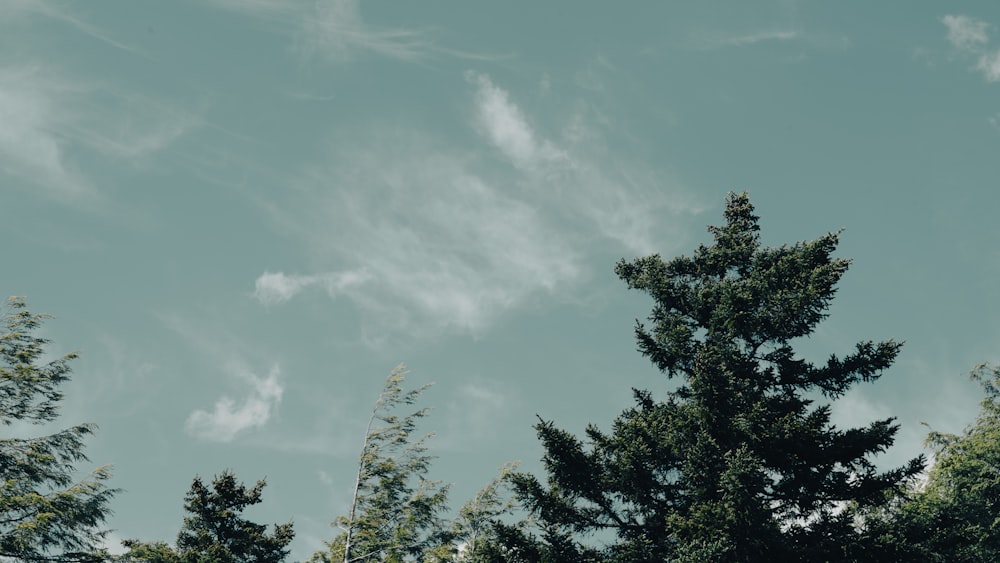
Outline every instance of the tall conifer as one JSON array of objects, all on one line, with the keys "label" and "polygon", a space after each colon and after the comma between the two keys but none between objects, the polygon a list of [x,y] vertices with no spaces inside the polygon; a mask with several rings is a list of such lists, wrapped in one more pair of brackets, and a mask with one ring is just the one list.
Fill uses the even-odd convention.
[{"label": "tall conifer", "polygon": [[[850,352],[815,364],[794,353],[794,340],[809,335],[826,316],[838,282],[850,261],[833,257],[839,235],[832,232],[812,241],[771,248],[760,245],[758,219],[746,193],[728,195],[724,225],[709,228],[715,243],[698,247],[692,256],[665,260],[657,255],[617,263],[616,272],[629,288],[647,292],[655,302],[647,324],[636,321],[637,349],[669,378],[679,378],[680,385],[660,401],[647,391],[634,390],[635,405],[617,417],[609,433],[589,425],[586,443],[544,419],[535,425],[545,450],[546,484],[525,473],[512,477],[517,494],[538,517],[542,535],[540,541],[501,527],[513,554],[530,554],[523,559],[554,561],[827,561],[864,559],[866,549],[851,509],[884,503],[902,483],[923,469],[922,457],[900,468],[880,472],[870,458],[892,445],[898,426],[891,417],[860,428],[841,429],[831,424],[831,406],[814,402],[817,392],[834,401],[856,383],[874,381],[894,362],[902,343],[862,341]],[[595,532],[611,541],[596,547],[586,545],[582,538]]]}]

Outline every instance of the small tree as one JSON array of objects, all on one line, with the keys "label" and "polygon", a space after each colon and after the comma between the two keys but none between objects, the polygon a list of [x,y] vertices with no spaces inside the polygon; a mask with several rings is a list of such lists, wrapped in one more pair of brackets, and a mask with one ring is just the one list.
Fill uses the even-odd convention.
[{"label": "small tree", "polygon": [[162,542],[142,542],[135,540],[126,540],[121,543],[130,550],[121,561],[146,561],[156,563],[280,563],[288,554],[287,547],[294,537],[292,522],[274,526],[272,534],[265,533],[268,526],[247,521],[239,516],[246,507],[260,503],[265,481],[260,480],[251,489],[238,482],[232,471],[225,471],[214,479],[211,488],[205,486],[199,477],[195,477],[189,491],[185,496],[184,509],[190,514],[185,518],[174,549]]},{"label": "small tree", "polygon": [[[101,527],[110,513],[108,504],[117,490],[107,488],[104,483],[110,476],[109,466],[99,467],[85,480],[74,482],[73,476],[77,463],[89,461],[83,451],[85,437],[95,432],[96,424],[80,424],[51,435],[35,438],[0,438],[0,557],[10,557],[20,561],[93,561],[103,557],[97,546],[108,532]],[[78,355],[69,354],[50,361],[43,361],[47,340],[32,334],[50,316],[29,313],[24,298],[10,297],[2,318],[4,332],[0,338],[0,421],[7,427],[20,420],[42,425],[57,419],[59,402],[64,396],[57,388],[69,379],[71,371],[69,364]]]},{"label": "small tree", "polygon": [[451,533],[441,515],[447,508],[448,486],[426,478],[432,458],[427,452],[425,442],[431,435],[413,438],[418,421],[427,415],[429,409],[420,409],[402,416],[393,414],[398,407],[413,405],[429,385],[406,391],[403,386],[408,371],[400,364],[389,375],[370,415],[359,461],[351,503],[347,515],[337,518],[335,525],[343,531],[328,546],[328,551],[315,553],[310,561],[336,562],[375,561],[385,562],[424,561],[431,557],[439,557],[452,550]]},{"label": "small tree", "polygon": [[[510,462],[501,468],[499,474],[466,503],[451,520],[442,516],[448,509],[448,485],[427,479],[432,456],[428,455],[425,442],[433,434],[426,434],[414,439],[417,423],[429,413],[428,409],[419,409],[401,417],[393,414],[395,409],[415,404],[429,385],[409,390],[404,389],[407,370],[400,364],[389,374],[369,418],[348,515],[337,518],[335,523],[342,531],[324,550],[314,554],[309,562],[336,563],[357,561],[444,563],[480,563],[505,561],[497,534],[506,528],[500,519],[510,514],[514,505],[509,496],[509,477],[518,464]],[[521,530],[519,524],[510,529]]]},{"label": "small tree", "polygon": [[[879,472],[869,458],[891,446],[898,427],[890,417],[861,428],[841,429],[831,425],[829,405],[815,406],[808,393],[817,391],[834,400],[856,383],[874,381],[894,360],[902,344],[892,341],[859,343],[853,352],[817,365],[795,355],[793,340],[809,335],[825,316],[837,284],[850,262],[831,256],[839,241],[836,233],[790,246],[763,248],[758,239],[758,219],[746,194],[730,194],[725,209],[726,225],[709,228],[715,244],[699,247],[692,256],[665,261],[657,255],[617,263],[616,272],[631,288],[647,292],[654,300],[650,329],[637,321],[638,350],[669,377],[680,376],[682,384],[661,401],[646,391],[634,390],[636,404],[616,419],[609,434],[589,425],[586,432],[589,445],[544,419],[535,426],[543,445],[547,485],[524,473],[512,477],[519,498],[540,518],[542,541],[515,532],[507,538],[512,551],[527,560],[572,561],[825,561],[862,559],[865,548],[850,511],[838,511],[838,506],[877,506],[924,466],[921,457],[893,471]],[[584,545],[579,536],[601,531],[614,539],[600,548]]]}]

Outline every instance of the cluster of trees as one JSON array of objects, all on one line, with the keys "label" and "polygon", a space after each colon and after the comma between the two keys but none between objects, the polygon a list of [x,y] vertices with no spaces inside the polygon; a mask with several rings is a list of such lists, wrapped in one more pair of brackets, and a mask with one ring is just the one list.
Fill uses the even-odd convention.
[{"label": "cluster of trees", "polygon": [[[628,287],[648,293],[655,304],[646,324],[636,321],[637,349],[679,386],[659,397],[647,390],[634,390],[634,404],[622,412],[607,431],[591,424],[583,440],[540,417],[535,427],[545,451],[543,478],[508,467],[453,515],[448,503],[449,485],[429,479],[432,459],[417,426],[428,410],[416,407],[424,388],[407,389],[402,365],[390,373],[368,421],[349,512],[333,522],[340,531],[310,562],[389,561],[547,562],[964,561],[1000,561],[1000,369],[982,365],[972,372],[986,392],[979,417],[960,435],[930,433],[934,462],[926,474],[923,455],[897,468],[880,470],[871,459],[891,445],[899,428],[892,417],[848,430],[831,425],[829,404],[857,383],[875,381],[896,359],[901,343],[860,341],[851,352],[815,364],[795,354],[794,340],[811,334],[824,317],[850,261],[834,257],[838,233],[778,248],[760,245],[758,219],[746,194],[729,194],[724,225],[709,228],[714,240],[690,255],[667,260],[655,255],[618,263],[615,271]],[[292,523],[268,527],[242,519],[241,510],[260,501],[264,481],[247,488],[227,470],[207,486],[197,477],[183,502],[188,514],[174,544],[126,540],[127,555],[112,556],[97,547],[115,490],[107,487],[108,468],[98,468],[86,480],[72,481],[75,465],[86,460],[82,440],[95,429],[85,424],[37,439],[0,439],[0,559],[26,561],[276,562],[285,560],[293,533]],[[44,340],[32,334],[45,317],[29,313],[23,299],[9,300],[0,347],[0,418],[4,423],[53,421],[73,355],[43,363]]]}]

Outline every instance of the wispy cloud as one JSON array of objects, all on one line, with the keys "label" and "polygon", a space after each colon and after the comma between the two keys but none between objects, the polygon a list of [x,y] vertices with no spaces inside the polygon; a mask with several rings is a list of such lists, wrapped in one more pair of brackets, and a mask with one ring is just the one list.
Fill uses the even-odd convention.
[{"label": "wispy cloud", "polygon": [[337,61],[348,60],[358,51],[369,51],[379,55],[402,60],[414,60],[425,57],[431,50],[433,45],[424,32],[405,29],[374,29],[364,23],[361,17],[357,0],[326,0],[316,2],[314,13],[302,22],[301,40],[304,51],[309,54],[319,54]]},{"label": "wispy cloud", "polygon": [[112,47],[137,55],[145,57],[146,55],[139,50],[115,39],[98,27],[74,15],[69,9],[65,2],[54,2],[47,0],[4,0],[0,5],[0,24],[22,24],[21,20],[34,16],[39,16],[60,22],[69,26],[77,31]]},{"label": "wispy cloud", "polygon": [[286,274],[282,272],[266,272],[257,278],[255,285],[254,297],[264,305],[273,305],[287,301],[306,288],[312,286],[323,286],[331,297],[335,297],[346,289],[368,281],[371,276],[364,270],[336,272],[308,275]]},{"label": "wispy cloud", "polygon": [[978,59],[975,68],[980,71],[986,80],[990,82],[995,82],[1000,81],[1000,49],[991,53],[983,53]]},{"label": "wispy cloud", "polygon": [[555,162],[566,157],[551,142],[538,140],[522,111],[510,100],[508,92],[496,86],[488,75],[469,72],[466,76],[468,80],[477,86],[475,96],[476,117],[479,125],[492,143],[516,166],[523,169],[531,169],[542,163]]},{"label": "wispy cloud", "polygon": [[[325,223],[337,226],[335,233],[323,233],[324,246],[335,240],[333,251],[340,260],[369,272],[367,282],[343,288],[368,314],[380,331],[387,326],[410,331],[417,327],[429,333],[448,328],[479,333],[500,314],[539,290],[551,290],[579,275],[578,257],[563,236],[546,224],[536,208],[504,192],[469,169],[469,163],[457,155],[434,151],[426,139],[417,138],[392,146],[405,136],[392,133],[373,142],[364,153],[351,156],[315,178],[337,188],[324,196]],[[353,161],[354,170],[343,168]]]},{"label": "wispy cloud", "polygon": [[62,108],[60,98],[66,95],[66,88],[42,75],[37,68],[28,68],[0,69],[0,132],[0,169],[9,174],[31,182],[59,196],[75,198],[91,192],[92,188],[85,178],[66,157],[66,142],[58,133],[71,119]]},{"label": "wispy cloud", "polygon": [[800,32],[792,30],[774,30],[733,36],[720,39],[723,44],[731,46],[743,46],[772,41],[787,41],[800,37]]},{"label": "wispy cloud", "polygon": [[216,402],[212,411],[196,410],[190,414],[186,422],[186,428],[189,433],[203,440],[219,442],[230,442],[240,433],[246,430],[263,426],[268,422],[281,400],[284,388],[280,381],[281,372],[279,366],[274,365],[266,377],[258,376],[244,366],[232,365],[228,367],[235,377],[249,387],[249,394],[238,400],[225,395]]},{"label": "wispy cloud", "polygon": [[93,157],[123,159],[135,162],[166,149],[185,133],[199,126],[200,121],[189,113],[160,105],[148,100],[116,91],[112,88],[84,84],[46,69],[40,65],[20,65],[0,68],[0,170],[19,180],[16,184],[30,186],[53,198],[70,202],[97,195],[98,191],[83,169],[83,164]]},{"label": "wispy cloud", "polygon": [[416,61],[435,56],[448,56],[471,59],[495,59],[496,57],[439,46],[432,38],[429,30],[402,28],[380,28],[368,24],[361,16],[360,3],[356,0],[317,0],[309,2],[298,0],[210,0],[218,7],[262,19],[282,22],[291,25],[297,50],[305,56],[322,58],[335,62],[346,62],[363,53],[369,53],[404,61]]},{"label": "wispy cloud", "polygon": [[295,187],[302,200],[274,209],[274,218],[307,241],[317,263],[331,265],[326,273],[292,274],[268,271],[256,279],[254,295],[263,304],[278,304],[313,286],[324,286],[332,296],[347,296],[363,313],[365,339],[373,345],[402,334],[429,337],[447,330],[479,335],[499,318],[545,294],[566,295],[589,275],[585,264],[589,252],[609,242],[633,253],[662,250],[664,215],[681,216],[700,210],[690,195],[670,180],[624,158],[609,157],[600,133],[583,110],[554,136],[542,135],[532,124],[531,116],[486,74],[468,73],[465,78],[472,86],[470,125],[482,141],[460,148],[444,144],[430,135],[394,126],[363,132],[341,132],[343,140],[333,143],[328,163],[305,174]]},{"label": "wispy cloud", "polygon": [[988,43],[988,35],[989,23],[963,15],[946,15],[941,20],[947,29],[947,39],[955,46],[962,49],[976,49],[981,47]]},{"label": "wispy cloud", "polygon": [[964,15],[945,15],[941,20],[947,29],[947,40],[959,51],[976,59],[973,69],[979,71],[988,82],[995,82],[1000,81],[1000,50],[992,50],[988,49],[989,35],[992,26],[987,22]]},{"label": "wispy cloud", "polygon": [[804,35],[800,31],[792,29],[772,29],[760,31],[735,33],[726,33],[715,31],[701,31],[693,34],[688,42],[690,47],[697,50],[709,50],[751,46],[763,43],[774,42],[785,42],[804,39]]}]

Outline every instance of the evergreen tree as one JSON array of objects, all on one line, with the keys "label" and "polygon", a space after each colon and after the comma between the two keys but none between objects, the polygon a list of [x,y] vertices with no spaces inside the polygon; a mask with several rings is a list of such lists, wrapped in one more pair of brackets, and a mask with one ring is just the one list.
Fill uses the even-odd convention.
[{"label": "evergreen tree", "polygon": [[122,544],[130,549],[120,560],[124,562],[139,561],[154,563],[280,563],[288,554],[287,547],[294,537],[292,522],[274,526],[272,534],[266,533],[267,526],[243,519],[239,515],[246,507],[260,503],[265,481],[258,481],[251,489],[238,482],[230,470],[214,478],[211,488],[205,486],[199,477],[195,477],[189,491],[185,496],[184,507],[189,516],[185,517],[174,549],[162,542],[142,542],[135,540],[125,540]]},{"label": "evergreen tree", "polygon": [[[77,463],[89,461],[83,451],[85,438],[97,430],[94,424],[81,424],[46,436],[35,438],[0,438],[0,558],[6,557],[21,561],[93,561],[102,557],[96,546],[107,533],[101,526],[111,512],[108,505],[116,490],[107,488],[104,483],[111,475],[107,466],[98,468],[85,480],[74,482],[73,476]],[[23,421],[39,424],[49,423],[58,417],[58,402],[64,397],[58,388],[70,378],[69,362],[78,356],[72,353],[50,361],[43,360],[48,340],[33,334],[48,316],[29,313],[24,298],[12,297],[8,301],[2,320],[5,332],[0,337],[0,421],[6,426]]]},{"label": "evergreen tree", "polygon": [[314,554],[309,561],[314,563],[367,562],[472,562],[504,561],[495,557],[494,525],[500,517],[509,514],[513,506],[508,493],[509,476],[518,464],[510,463],[501,468],[499,474],[462,507],[453,519],[447,519],[449,486],[427,479],[433,457],[427,453],[426,440],[433,434],[426,434],[414,439],[417,423],[430,412],[425,408],[400,416],[392,413],[398,408],[415,404],[429,385],[408,390],[404,387],[407,370],[400,364],[389,374],[370,416],[358,465],[352,502],[347,515],[337,518],[334,524],[343,531],[324,550]]},{"label": "evergreen tree", "polygon": [[[813,241],[772,248],[760,245],[758,219],[746,194],[728,195],[723,226],[709,228],[715,243],[698,247],[693,256],[664,261],[657,255],[617,263],[616,272],[630,287],[648,293],[654,300],[649,327],[637,321],[638,350],[669,378],[680,377],[680,385],[659,401],[648,391],[634,390],[635,405],[616,418],[609,434],[590,424],[586,443],[544,419],[535,426],[545,451],[546,485],[527,473],[512,477],[517,496],[539,517],[542,539],[507,528],[505,540],[511,561],[834,561],[864,559],[866,546],[855,525],[855,511],[882,504],[924,465],[921,457],[902,467],[880,473],[869,458],[891,446],[898,427],[890,417],[861,428],[841,429],[830,424],[830,405],[815,405],[810,393],[819,392],[831,400],[842,396],[854,383],[875,381],[894,361],[902,344],[892,341],[858,343],[854,352],[816,364],[795,355],[793,340],[809,335],[825,316],[837,284],[850,262],[833,256],[839,236],[833,232]],[[579,536],[599,532],[614,538],[601,548],[585,546]]]},{"label": "evergreen tree", "polygon": [[358,465],[352,501],[347,515],[338,518],[334,524],[343,531],[328,546],[328,551],[315,553],[310,561],[325,562],[340,562],[371,561],[390,562],[444,560],[454,552],[453,535],[441,514],[447,510],[448,485],[427,479],[431,459],[425,443],[430,434],[414,439],[417,423],[430,412],[424,408],[402,416],[394,414],[396,408],[415,404],[428,385],[406,391],[403,384],[408,371],[400,364],[388,376],[370,416]]}]

